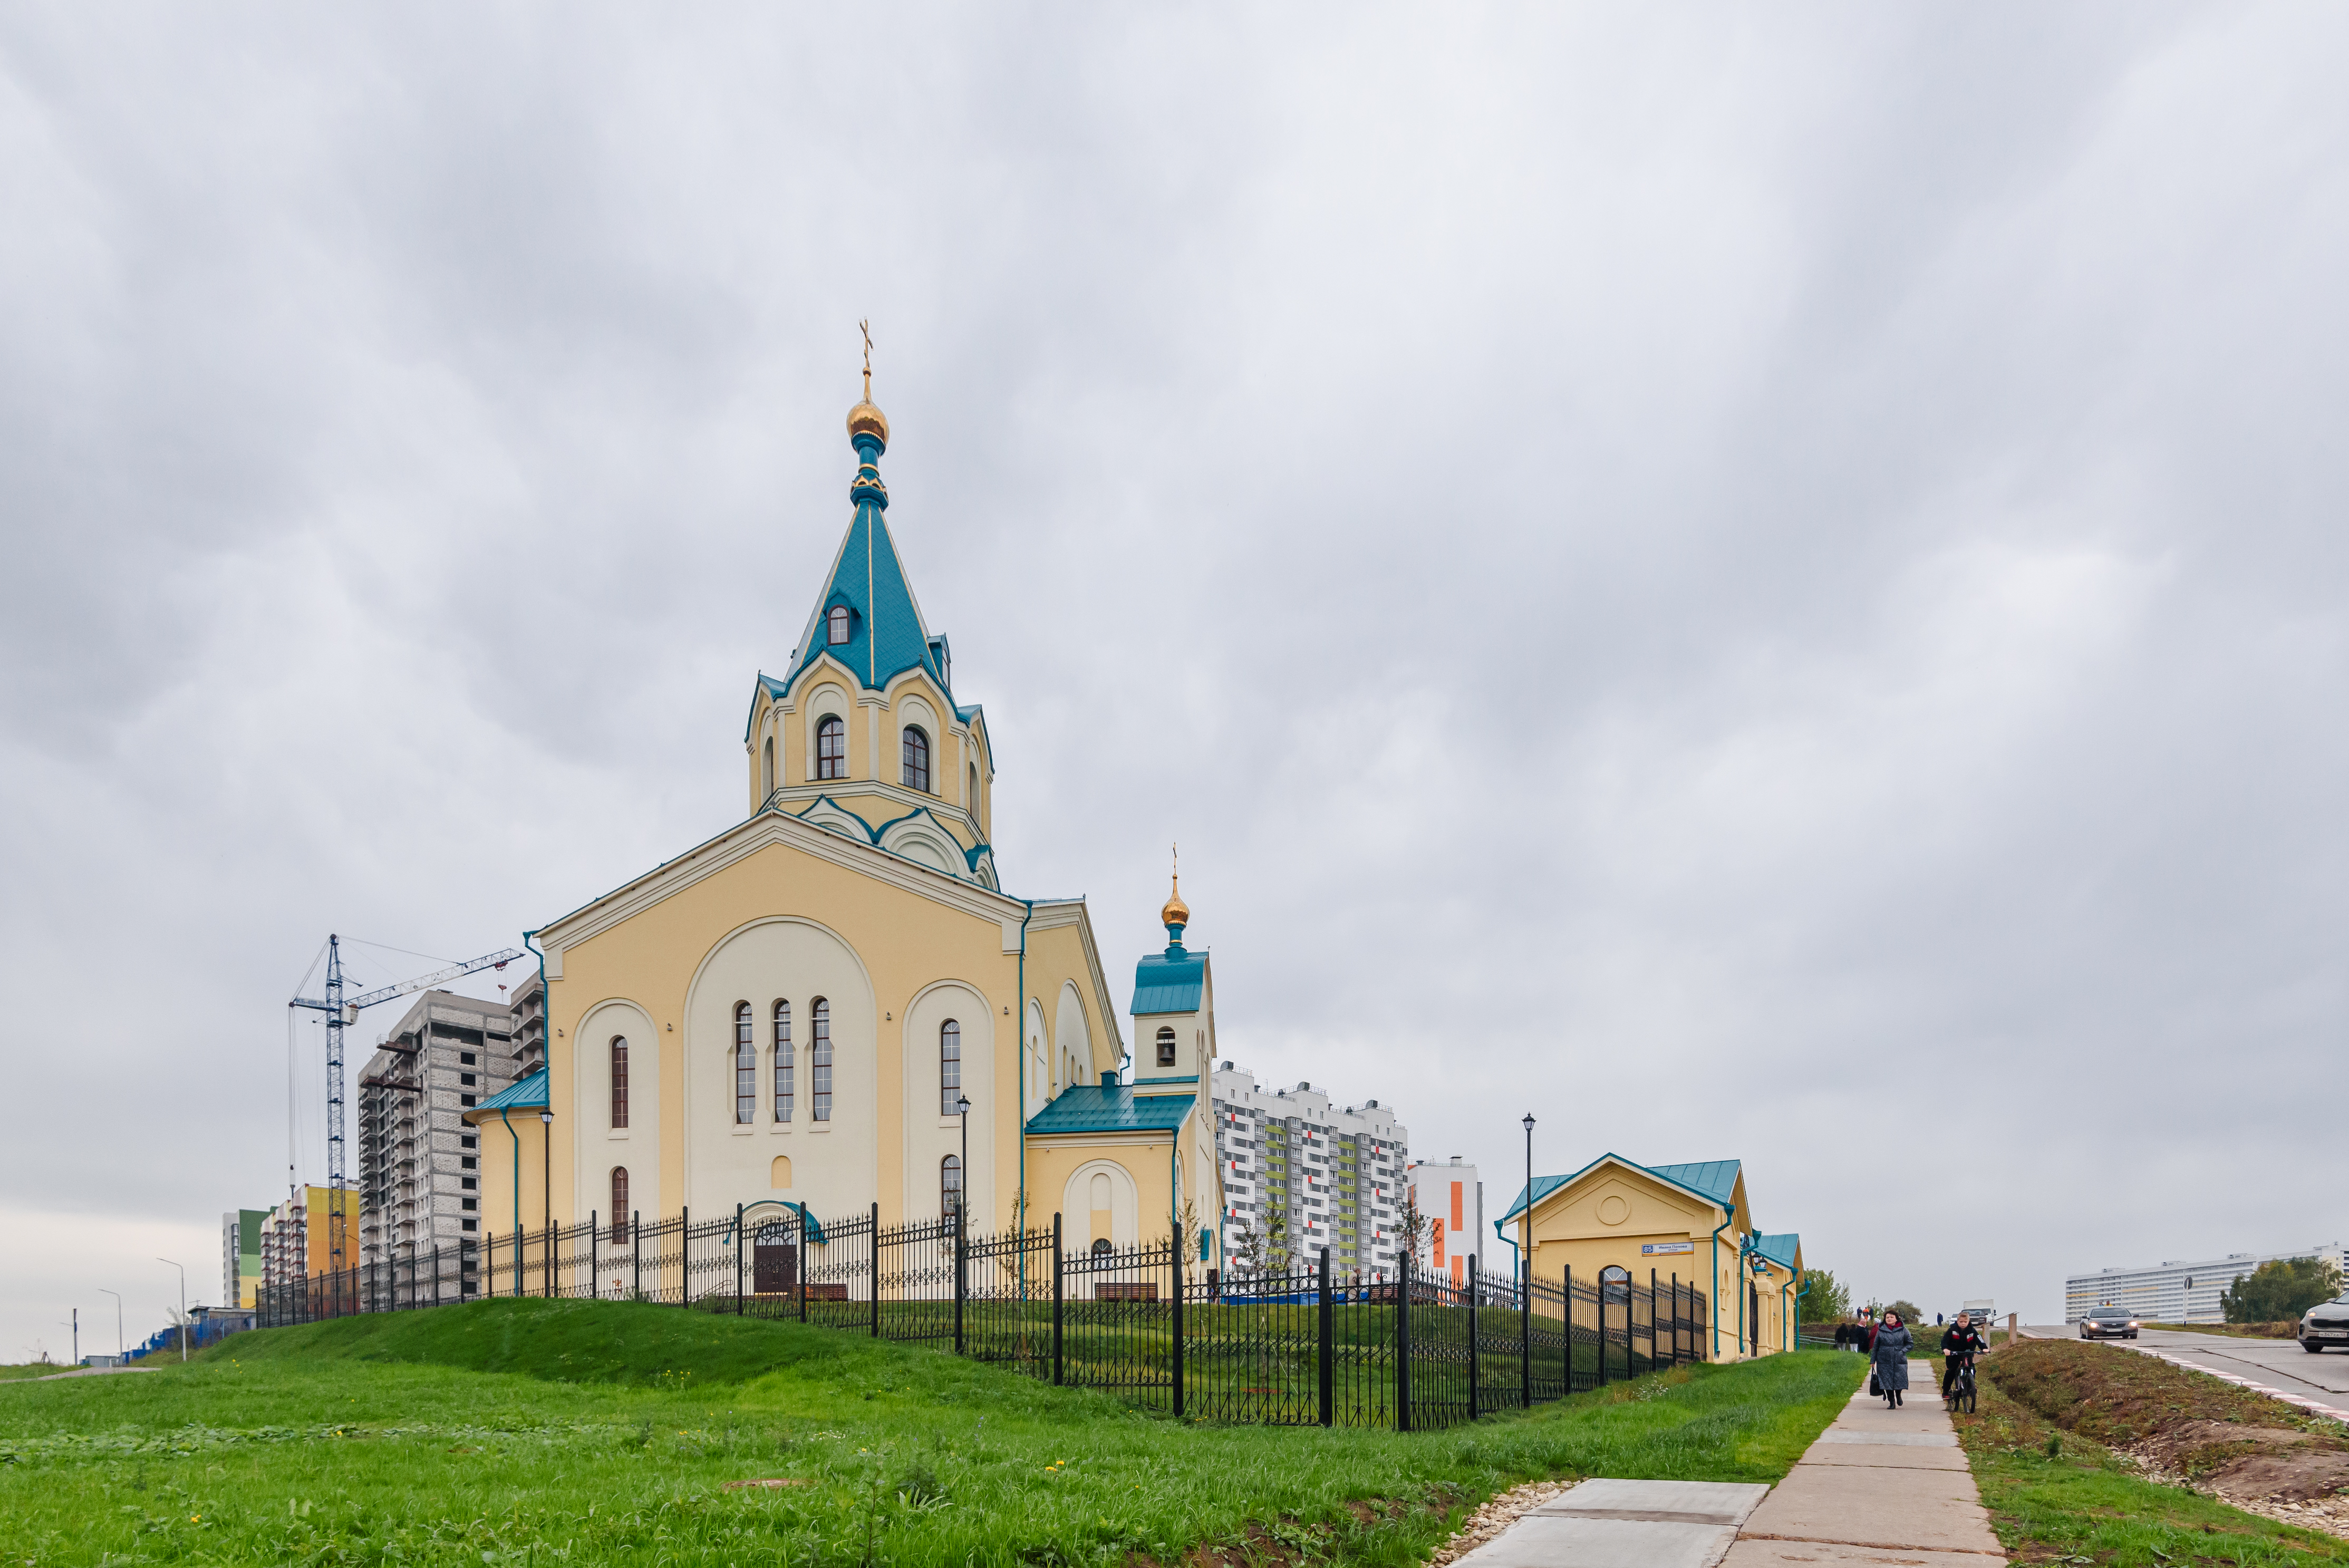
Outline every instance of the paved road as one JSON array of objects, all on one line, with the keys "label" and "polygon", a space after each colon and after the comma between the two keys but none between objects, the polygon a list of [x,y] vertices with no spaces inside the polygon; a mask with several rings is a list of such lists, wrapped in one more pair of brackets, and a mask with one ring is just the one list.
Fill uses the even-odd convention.
[{"label": "paved road", "polygon": [[[2322,1406],[2349,1419],[2349,1349],[2332,1349],[2320,1354],[2307,1353],[2297,1341],[2241,1338],[2170,1330],[2144,1329],[2137,1341],[2106,1341],[2115,1346],[2153,1350],[2222,1375],[2273,1388]],[[2025,1335],[2048,1337],[2076,1336],[2077,1326],[2042,1326],[2023,1328]]]}]

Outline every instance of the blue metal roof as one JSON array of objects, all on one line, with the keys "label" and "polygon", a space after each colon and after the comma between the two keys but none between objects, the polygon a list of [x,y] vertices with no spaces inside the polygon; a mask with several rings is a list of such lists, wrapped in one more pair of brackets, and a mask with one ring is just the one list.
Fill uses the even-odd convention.
[{"label": "blue metal roof", "polygon": [[[787,690],[823,654],[839,661],[868,689],[880,689],[906,669],[922,668],[952,700],[947,676],[944,640],[928,633],[885,518],[887,498],[876,469],[883,444],[867,435],[854,440],[862,460],[851,491],[856,506],[830,574],[808,624],[784,686]],[[835,645],[827,641],[827,614],[836,604],[851,611],[847,642]]]},{"label": "blue metal roof", "polygon": [[[1647,1167],[1610,1152],[1570,1175],[1537,1176],[1532,1182],[1532,1202],[1538,1203],[1560,1187],[1577,1180],[1599,1165],[1609,1160],[1665,1181],[1714,1202],[1724,1210],[1731,1209],[1741,1161],[1733,1160]],[[1526,1206],[1526,1191],[1522,1187],[1495,1228],[1516,1217]]]},{"label": "blue metal roof", "polygon": [[1754,1243],[1754,1248],[1772,1262],[1791,1271],[1795,1267],[1800,1243],[1799,1233],[1756,1234]]},{"label": "blue metal roof", "polygon": [[506,1088],[480,1102],[469,1114],[518,1109],[543,1109],[548,1105],[548,1071],[542,1066]]},{"label": "blue metal roof", "polygon": [[1030,1134],[1160,1131],[1171,1132],[1180,1128],[1195,1104],[1196,1095],[1160,1095],[1137,1097],[1130,1084],[1073,1085],[1029,1119],[1026,1130]]},{"label": "blue metal roof", "polygon": [[1653,1174],[1704,1195],[1726,1208],[1731,1205],[1742,1164],[1737,1159],[1670,1165],[1647,1168]]},{"label": "blue metal roof", "polygon": [[1146,955],[1137,963],[1133,997],[1129,1012],[1135,1015],[1189,1013],[1201,1009],[1206,970],[1206,952],[1194,954],[1174,941],[1163,954]]}]

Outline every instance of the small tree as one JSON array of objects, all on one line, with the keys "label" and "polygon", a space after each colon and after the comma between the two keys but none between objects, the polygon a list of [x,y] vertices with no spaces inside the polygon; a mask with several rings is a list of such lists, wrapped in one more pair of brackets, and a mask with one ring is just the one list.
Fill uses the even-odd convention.
[{"label": "small tree", "polygon": [[1409,1256],[1416,1267],[1422,1261],[1422,1254],[1430,1238],[1430,1220],[1418,1206],[1415,1183],[1406,1183],[1401,1206],[1398,1228],[1401,1253]]},{"label": "small tree", "polygon": [[2267,1323],[2294,1320],[2313,1305],[2333,1298],[2341,1291],[2341,1279],[2333,1265],[2313,1257],[2265,1261],[2249,1274],[2238,1275],[2220,1299],[2225,1320],[2230,1323]]},{"label": "small tree", "polygon": [[1294,1254],[1290,1247],[1285,1213],[1277,1212],[1268,1216],[1263,1251],[1266,1271],[1276,1274],[1287,1273]]},{"label": "small tree", "polygon": [[1807,1269],[1803,1272],[1799,1289],[1801,1320],[1806,1324],[1835,1322],[1846,1316],[1851,1310],[1851,1294],[1848,1286],[1838,1280],[1831,1271]]},{"label": "small tree", "polygon": [[1235,1273],[1244,1278],[1254,1276],[1262,1271],[1264,1241],[1256,1229],[1252,1220],[1243,1219],[1235,1242],[1228,1256]]},{"label": "small tree", "polygon": [[1899,1315],[1904,1325],[1914,1326],[1924,1315],[1920,1308],[1905,1298],[1899,1298],[1883,1310]]},{"label": "small tree", "polygon": [[1177,1260],[1187,1271],[1193,1264],[1198,1261],[1196,1250],[1203,1228],[1194,1199],[1187,1196],[1180,1203],[1175,1221],[1178,1230],[1174,1243]]}]

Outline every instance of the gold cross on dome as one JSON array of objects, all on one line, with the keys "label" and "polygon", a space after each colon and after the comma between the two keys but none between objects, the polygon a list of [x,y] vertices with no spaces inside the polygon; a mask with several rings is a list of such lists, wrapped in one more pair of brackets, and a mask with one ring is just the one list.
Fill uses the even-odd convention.
[{"label": "gold cross on dome", "polygon": [[861,320],[859,324],[864,341],[864,362],[863,372],[865,388],[865,400],[869,402],[871,368],[870,362],[872,341],[869,329],[869,320]]}]

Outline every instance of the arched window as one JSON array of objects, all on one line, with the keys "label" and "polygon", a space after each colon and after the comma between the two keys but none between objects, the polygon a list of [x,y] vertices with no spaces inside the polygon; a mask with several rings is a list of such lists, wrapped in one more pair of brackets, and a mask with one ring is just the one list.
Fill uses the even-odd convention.
[{"label": "arched window", "polygon": [[918,727],[907,726],[903,729],[901,781],[905,787],[927,792],[930,788],[929,738]]},{"label": "arched window", "polygon": [[1157,1031],[1155,1038],[1157,1065],[1161,1067],[1171,1067],[1176,1065],[1176,1036],[1172,1026],[1163,1026]]},{"label": "arched window", "polygon": [[975,815],[978,809],[978,779],[975,764],[967,764],[967,781],[966,808]]},{"label": "arched window", "polygon": [[773,738],[770,737],[763,742],[760,784],[761,802],[771,794],[775,787],[774,744]]},{"label": "arched window", "polygon": [[818,998],[812,1003],[812,1121],[824,1124],[832,1119],[833,1099],[833,1053],[828,1000]]},{"label": "arched window", "polygon": [[794,1049],[792,1037],[790,1005],[787,1000],[778,1000],[773,1006],[773,1075],[774,1120],[779,1123],[791,1123],[794,1106]]},{"label": "arched window", "polygon": [[742,1002],[736,1007],[735,1078],[736,1124],[747,1125],[754,1121],[756,1106],[756,1047],[753,1037],[753,1016],[750,1004]]},{"label": "arched window", "polygon": [[623,1243],[628,1240],[629,1231],[628,1223],[630,1198],[629,1174],[625,1167],[615,1167],[611,1172],[611,1220],[609,1238],[613,1243]]},{"label": "arched window", "polygon": [[850,641],[851,626],[851,611],[844,605],[834,605],[827,613],[827,645],[833,646],[844,645]]},{"label": "arched window", "polygon": [[615,1037],[610,1043],[610,1126],[616,1130],[629,1127],[628,1082],[628,1046],[624,1037]]},{"label": "arched window", "polygon": [[941,1214],[952,1215],[960,1211],[963,1202],[963,1171],[959,1155],[948,1154],[941,1161]]},{"label": "arched window", "polygon": [[817,779],[842,779],[847,777],[845,766],[845,726],[840,716],[825,716],[818,724],[816,735],[817,753]]},{"label": "arched window", "polygon": [[961,1045],[958,1022],[950,1019],[942,1024],[940,1033],[940,1064],[941,1115],[954,1116],[958,1114],[957,1103],[961,1095]]},{"label": "arched window", "polygon": [[1102,1258],[1113,1251],[1112,1242],[1106,1238],[1097,1238],[1092,1242],[1090,1251],[1097,1258]]}]

